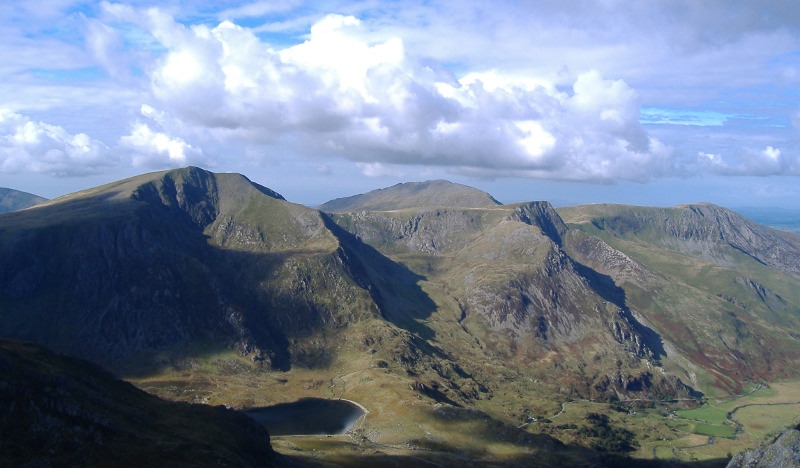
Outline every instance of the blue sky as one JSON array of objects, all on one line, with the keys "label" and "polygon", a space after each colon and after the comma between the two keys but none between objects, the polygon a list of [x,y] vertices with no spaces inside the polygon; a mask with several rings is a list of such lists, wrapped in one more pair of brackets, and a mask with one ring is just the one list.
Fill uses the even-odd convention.
[{"label": "blue sky", "polygon": [[239,172],[296,202],[310,205],[403,182],[442,178],[484,189],[503,202],[549,200],[557,204],[608,202],[664,206],[705,201],[731,207],[760,206],[800,208],[800,4],[793,1],[730,2],[726,0],[574,1],[228,1],[91,2],[75,0],[10,1],[0,8],[0,185],[52,197],[145,172],[194,164],[217,172]]}]

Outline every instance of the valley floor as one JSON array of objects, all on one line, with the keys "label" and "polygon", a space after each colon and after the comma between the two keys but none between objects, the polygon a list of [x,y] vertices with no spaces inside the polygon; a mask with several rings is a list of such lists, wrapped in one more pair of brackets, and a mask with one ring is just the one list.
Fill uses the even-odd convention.
[{"label": "valley floor", "polygon": [[675,405],[655,404],[651,407],[588,401],[552,402],[540,406],[555,408],[549,416],[525,423],[494,410],[492,400],[476,402],[480,410],[453,407],[424,398],[411,388],[405,375],[395,369],[366,367],[348,372],[296,370],[285,372],[258,371],[232,355],[197,358],[153,374],[127,379],[139,387],[166,399],[227,406],[244,409],[291,401],[304,397],[348,398],[363,405],[370,411],[349,434],[338,436],[293,436],[273,437],[272,444],[279,453],[305,463],[326,465],[363,466],[387,465],[452,466],[479,461],[488,466],[576,464],[619,461],[618,456],[588,449],[602,446],[603,441],[592,437],[591,415],[606,415],[611,437],[632,433],[631,451],[620,455],[642,463],[724,466],[731,454],[768,442],[787,427],[800,421],[800,381],[774,382],[762,387],[754,384],[740,396],[709,398],[701,407],[685,410]]}]

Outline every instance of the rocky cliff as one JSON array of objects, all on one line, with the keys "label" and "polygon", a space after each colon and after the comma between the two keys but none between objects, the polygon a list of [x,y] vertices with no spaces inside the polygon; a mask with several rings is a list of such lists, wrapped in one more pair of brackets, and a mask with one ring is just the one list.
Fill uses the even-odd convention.
[{"label": "rocky cliff", "polygon": [[800,467],[800,427],[788,430],[782,434],[772,443],[750,451],[742,452],[734,456],[727,466],[729,468],[793,468]]},{"label": "rocky cliff", "polygon": [[311,366],[322,364],[329,351],[311,344],[323,329],[336,329],[352,322],[381,315],[373,296],[380,290],[370,286],[370,278],[358,273],[357,257],[369,262],[376,255],[352,251],[361,247],[358,242],[341,242],[342,231],[332,232],[323,213],[287,202],[275,193],[234,174],[213,174],[196,167],[142,176],[59,199],[32,210],[3,214],[0,242],[0,334],[40,342],[119,370],[128,362],[146,362],[161,351],[178,350],[201,343],[212,348],[234,347],[263,365],[285,369],[297,364]]}]

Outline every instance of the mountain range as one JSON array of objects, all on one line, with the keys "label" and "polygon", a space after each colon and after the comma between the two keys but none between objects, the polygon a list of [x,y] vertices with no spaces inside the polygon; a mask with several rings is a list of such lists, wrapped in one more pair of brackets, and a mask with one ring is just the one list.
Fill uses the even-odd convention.
[{"label": "mountain range", "polygon": [[0,213],[19,210],[30,207],[43,202],[47,201],[47,199],[28,193],[6,188],[0,187]]},{"label": "mountain range", "polygon": [[[728,209],[708,204],[658,208],[612,205],[589,205],[556,209],[544,200],[504,205],[482,191],[445,181],[409,183],[326,203],[315,209],[296,204],[238,174],[218,174],[192,167],[143,175],[47,201],[30,209],[0,214],[0,335],[33,342],[94,362],[146,388],[161,375],[190,375],[207,365],[220,375],[269,380],[270,396],[242,389],[211,396],[239,408],[310,393],[370,397],[373,438],[387,443],[408,441],[408,429],[389,429],[389,420],[421,425],[435,404],[478,411],[501,424],[513,424],[555,413],[564,400],[623,401],[686,401],[741,391],[745,384],[798,376],[800,369],[800,236],[764,227]],[[527,454],[553,442],[522,442]],[[179,400],[190,396],[175,396],[155,385],[152,392]],[[430,447],[435,436],[415,438],[416,444]]]}]

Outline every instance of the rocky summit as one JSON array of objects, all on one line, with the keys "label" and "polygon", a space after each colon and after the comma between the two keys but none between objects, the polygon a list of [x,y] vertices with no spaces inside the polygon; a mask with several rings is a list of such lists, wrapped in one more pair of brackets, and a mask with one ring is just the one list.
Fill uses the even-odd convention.
[{"label": "rocky summit", "polygon": [[[404,184],[323,204],[317,210],[294,203],[239,174],[218,174],[192,167],[138,176],[0,215],[0,335],[37,343],[92,361],[166,399],[251,408],[306,396],[348,398],[366,405],[369,413],[357,430],[359,443],[350,447],[427,451],[438,464],[501,461],[529,464],[534,453],[543,464],[603,463],[606,452],[631,452],[669,436],[666,419],[636,435],[621,425],[638,424],[636,407],[695,406],[716,395],[738,395],[755,386],[798,376],[800,369],[800,237],[757,224],[725,208],[704,204],[664,208],[594,205],[554,209],[546,200],[502,205],[485,192],[444,181]],[[617,405],[618,418],[596,413],[591,405]],[[371,461],[411,460],[383,452]],[[587,417],[557,424],[555,418],[573,418],[570,407]]]}]

